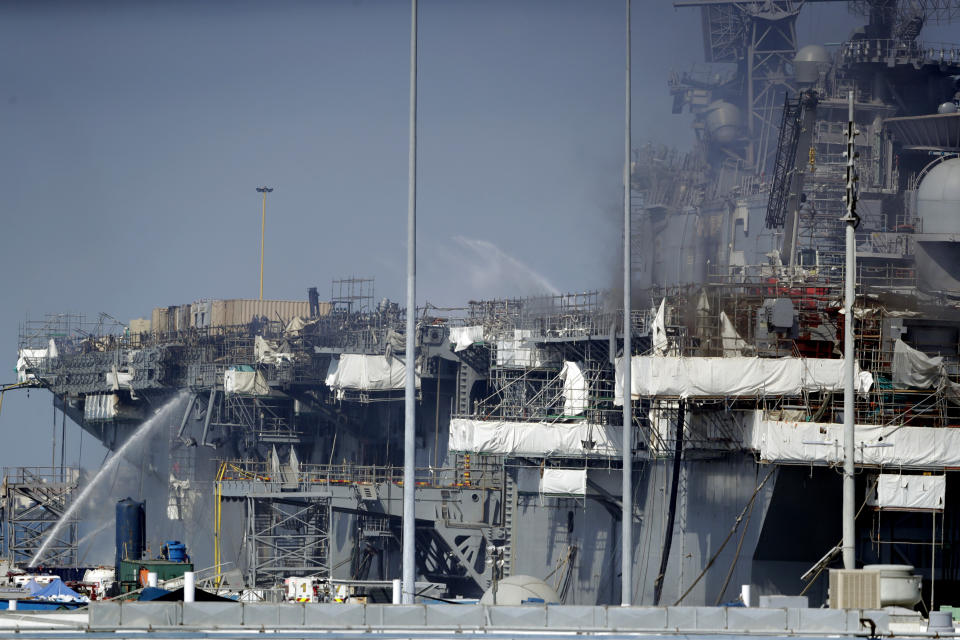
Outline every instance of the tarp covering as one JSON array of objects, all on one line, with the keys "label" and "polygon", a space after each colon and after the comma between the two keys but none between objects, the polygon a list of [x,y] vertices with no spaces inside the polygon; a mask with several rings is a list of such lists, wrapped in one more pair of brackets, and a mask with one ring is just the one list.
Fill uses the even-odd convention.
[{"label": "tarp covering", "polygon": [[[684,398],[701,396],[746,397],[769,395],[798,395],[804,391],[838,391],[843,389],[843,359],[733,357],[725,358],[695,357],[632,356],[632,398],[663,396]],[[857,370],[855,380],[857,393],[868,392],[873,383],[872,373]],[[620,357],[616,363],[615,404],[622,405],[623,365]]]},{"label": "tarp covering", "polygon": [[[388,358],[382,355],[342,354],[338,357],[332,358],[328,369],[325,384],[332,389],[339,390],[382,391],[404,389],[406,369],[404,362],[396,357]],[[415,375],[416,387],[420,387],[420,375]]]},{"label": "tarp covering", "polygon": [[119,397],[115,394],[98,394],[85,396],[84,405],[84,419],[90,421],[96,421],[111,420],[117,417],[119,405]]},{"label": "tarp covering", "polygon": [[552,366],[557,363],[550,353],[536,347],[533,337],[533,330],[514,329],[513,339],[499,339],[496,343],[496,362],[499,367],[515,367],[519,368]]},{"label": "tarp covering", "polygon": [[35,595],[44,589],[44,587],[38,583],[33,578],[29,578],[31,579],[24,583],[23,588],[28,590],[31,595]]},{"label": "tarp covering", "polygon": [[107,386],[115,390],[122,388],[129,389],[133,378],[133,374],[125,371],[109,371],[105,373]]},{"label": "tarp covering", "polygon": [[35,378],[34,374],[28,374],[27,370],[32,367],[41,366],[47,358],[54,358],[58,357],[58,352],[55,341],[51,338],[48,343],[48,347],[43,349],[32,349],[26,348],[18,350],[18,358],[16,367],[17,377],[17,382],[21,383]]},{"label": "tarp covering", "polygon": [[171,591],[157,587],[153,587],[147,586],[142,589],[138,597],[138,601],[152,601],[164,596],[168,595]]},{"label": "tarp covering", "polygon": [[[152,588],[151,595],[156,596],[149,599],[155,602],[183,602],[185,589],[181,587],[172,591],[168,591],[164,589]],[[212,593],[199,588],[195,588],[194,593],[194,602],[237,602],[235,600]],[[143,601],[147,598],[139,598]]]},{"label": "tarp covering", "polygon": [[483,326],[467,326],[465,327],[451,327],[449,331],[449,340],[454,346],[454,352],[460,352],[470,347],[474,344],[484,340]]},{"label": "tarp covering", "polygon": [[960,404],[960,384],[951,381],[941,356],[931,357],[918,350],[914,349],[898,338],[895,344],[891,370],[893,383],[896,388],[934,388],[943,393],[946,398],[956,404]]},{"label": "tarp covering", "polygon": [[928,388],[938,385],[943,373],[943,357],[930,357],[918,350],[912,348],[899,338],[895,343],[891,369],[893,385],[897,388]]},{"label": "tarp covering", "polygon": [[867,505],[892,510],[907,510],[940,511],[944,509],[946,480],[945,475],[912,475],[911,474],[880,474],[877,478],[876,487],[868,498]]},{"label": "tarp covering", "polygon": [[654,315],[654,319],[651,328],[651,340],[653,352],[658,355],[662,355],[666,354],[669,346],[665,323],[666,316],[665,311],[665,297],[661,302],[657,311]]},{"label": "tarp covering", "polygon": [[67,602],[75,602],[88,601],[88,598],[79,594],[71,589],[61,580],[57,579],[50,582],[48,586],[40,591],[35,593],[34,598],[52,600]]},{"label": "tarp covering", "polygon": [[749,346],[746,341],[742,339],[725,312],[721,311],[720,316],[721,327],[720,332],[724,356],[730,357],[741,356]]},{"label": "tarp covering", "polygon": [[309,320],[298,316],[291,319],[284,329],[284,335],[291,337],[298,337],[305,327],[309,326],[316,323],[316,320]]},{"label": "tarp covering", "polygon": [[563,384],[564,408],[563,412],[565,416],[575,416],[580,415],[586,410],[588,402],[588,392],[586,380],[582,372],[580,363],[565,361],[560,374]]},{"label": "tarp covering", "polygon": [[266,396],[270,394],[270,388],[262,372],[256,371],[245,371],[232,368],[224,371],[224,391],[226,395]]},{"label": "tarp covering", "polygon": [[543,494],[558,495],[575,495],[584,496],[586,492],[587,469],[567,469],[545,468],[541,472],[539,492]]},{"label": "tarp covering", "polygon": [[[621,455],[622,431],[621,426],[595,425],[583,422],[571,423],[513,422],[489,420],[454,419],[450,423],[449,450],[454,451],[510,455],[520,455],[541,457],[570,455],[608,457]],[[584,441],[593,441],[592,449],[585,446]]]},{"label": "tarp covering", "polygon": [[[960,466],[960,429],[892,426],[855,426],[855,461],[859,464],[924,469],[937,469]],[[762,419],[761,412],[756,412],[755,419],[748,429],[744,444],[760,453],[760,459],[767,462],[800,463],[834,465],[843,463],[843,424],[775,421]]]},{"label": "tarp covering", "polygon": [[254,349],[255,358],[257,363],[274,364],[274,365],[294,360],[292,353],[281,350],[277,343],[267,340],[258,334],[255,338]]}]

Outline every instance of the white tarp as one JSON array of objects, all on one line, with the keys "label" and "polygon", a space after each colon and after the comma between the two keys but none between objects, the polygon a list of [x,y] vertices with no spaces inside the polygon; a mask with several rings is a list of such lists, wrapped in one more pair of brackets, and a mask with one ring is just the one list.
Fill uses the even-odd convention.
[{"label": "white tarp", "polygon": [[899,338],[895,343],[894,352],[891,369],[893,383],[895,388],[928,388],[937,386],[943,374],[943,357],[930,357],[918,350],[912,348]]},{"label": "white tarp", "polygon": [[512,339],[499,339],[496,343],[496,361],[498,366],[523,368],[551,366],[558,363],[550,355],[542,349],[537,348],[532,338],[533,334],[532,330],[514,329]]},{"label": "white tarp", "polygon": [[294,316],[284,328],[284,336],[298,337],[304,328],[316,322],[298,316]]},{"label": "white tarp", "polygon": [[747,341],[743,340],[728,317],[722,310],[720,316],[721,327],[720,332],[724,356],[730,357],[741,356],[748,347]]},{"label": "white tarp", "polygon": [[484,330],[483,326],[467,326],[465,327],[451,327],[449,330],[449,340],[455,346],[454,351],[460,352],[470,347],[474,344],[483,341],[484,337]]},{"label": "white tarp", "polygon": [[224,374],[224,392],[228,395],[240,395],[265,396],[270,394],[270,388],[263,374],[258,371],[245,371],[233,369],[228,369]]},{"label": "white tarp", "polygon": [[84,419],[90,421],[95,421],[112,420],[117,416],[119,404],[119,397],[115,394],[98,394],[96,395],[86,395],[84,403]]},{"label": "white tarp", "polygon": [[133,376],[133,373],[126,371],[119,371],[113,370],[105,373],[107,386],[114,390],[118,390],[121,388],[130,389]]},{"label": "white tarp", "polygon": [[[727,358],[694,357],[634,356],[631,360],[632,370],[631,390],[633,398],[664,396],[685,398],[702,396],[749,397],[767,395],[798,395],[804,391],[838,391],[843,389],[843,359],[733,357]],[[855,381],[857,394],[868,392],[873,383],[872,374],[857,369]],[[621,357],[616,362],[615,405],[622,405],[623,365]]]},{"label": "white tarp", "polygon": [[20,383],[35,379],[36,375],[27,373],[27,369],[34,367],[41,366],[47,358],[54,358],[58,357],[58,352],[55,341],[51,338],[48,343],[48,347],[43,349],[30,349],[26,348],[18,350],[18,358],[16,368],[17,378],[17,382]]},{"label": "white tarp", "polygon": [[[892,426],[856,425],[854,443],[856,464],[923,469],[937,469],[960,466],[960,429]],[[764,420],[760,412],[756,412],[755,419],[744,440],[749,447],[758,452],[761,460],[768,462],[835,465],[843,463],[843,424]]]},{"label": "white tarp", "polygon": [[[346,389],[365,391],[378,391],[404,389],[406,369],[404,362],[396,357],[388,358],[382,355],[342,354],[331,359],[325,384],[332,389],[340,391]],[[420,387],[420,375],[415,375],[416,387]]]},{"label": "white tarp", "polygon": [[946,398],[956,404],[960,404],[960,384],[951,381],[941,356],[931,357],[918,350],[912,348],[899,339],[895,343],[894,354],[891,367],[892,379],[895,388],[934,388],[943,393]]},{"label": "white tarp", "polygon": [[564,416],[575,416],[583,414],[587,407],[588,401],[588,393],[587,384],[579,362],[565,361],[559,377],[563,380]]},{"label": "white tarp", "polygon": [[891,510],[905,510],[942,511],[945,503],[945,475],[914,475],[898,474],[878,474],[876,487],[867,500],[868,505]]},{"label": "white tarp", "polygon": [[561,469],[545,467],[541,471],[539,490],[540,494],[555,495],[569,495],[586,496],[587,469]]},{"label": "white tarp", "polygon": [[[580,422],[570,424],[531,422],[516,422],[462,419],[455,418],[450,420],[448,448],[452,451],[542,457],[571,455],[607,457],[620,456],[622,437],[621,426],[596,425]],[[593,441],[592,448],[585,447],[584,441]]]},{"label": "white tarp", "polygon": [[651,329],[651,340],[653,351],[656,355],[663,355],[667,353],[669,345],[668,337],[666,333],[665,316],[665,298],[664,298],[655,314]]},{"label": "white tarp", "polygon": [[283,362],[288,362],[293,360],[293,354],[288,352],[282,352],[276,342],[268,341],[261,336],[255,336],[254,353],[256,362],[260,364],[272,364],[277,365]]}]

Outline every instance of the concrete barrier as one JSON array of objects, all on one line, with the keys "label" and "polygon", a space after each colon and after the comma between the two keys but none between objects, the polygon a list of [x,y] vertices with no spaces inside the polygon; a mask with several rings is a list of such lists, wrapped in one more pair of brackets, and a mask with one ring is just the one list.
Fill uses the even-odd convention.
[{"label": "concrete barrier", "polygon": [[379,630],[422,630],[459,632],[556,631],[680,634],[739,633],[850,635],[869,632],[860,622],[861,617],[873,620],[879,634],[889,634],[889,615],[882,611],[776,608],[565,606],[557,605],[497,606],[440,604],[393,605],[389,604],[254,603],[94,602],[89,607],[89,626],[90,630],[179,628],[183,630],[228,629]]}]

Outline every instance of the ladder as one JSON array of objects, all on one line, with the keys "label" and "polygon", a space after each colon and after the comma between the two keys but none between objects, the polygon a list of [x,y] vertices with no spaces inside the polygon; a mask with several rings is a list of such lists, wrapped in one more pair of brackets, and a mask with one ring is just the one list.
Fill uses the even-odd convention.
[{"label": "ladder", "polygon": [[774,167],[774,173],[770,191],[765,223],[767,228],[778,228],[783,226],[785,221],[787,195],[789,190],[796,152],[800,136],[803,108],[803,101],[799,96],[795,101],[791,101],[789,95],[785,98]]},{"label": "ladder", "polygon": [[504,551],[503,556],[504,562],[502,575],[505,577],[512,575],[512,564],[514,540],[514,521],[517,508],[518,494],[515,482],[510,473],[505,471],[504,473],[503,506],[503,519],[502,526],[505,532],[505,542],[503,546]]}]

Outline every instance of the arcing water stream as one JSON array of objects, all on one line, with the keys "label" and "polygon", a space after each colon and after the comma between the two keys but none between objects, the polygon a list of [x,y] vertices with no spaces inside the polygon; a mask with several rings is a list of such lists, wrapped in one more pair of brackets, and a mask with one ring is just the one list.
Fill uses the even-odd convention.
[{"label": "arcing water stream", "polygon": [[181,392],[169,400],[150,418],[140,425],[100,469],[93,478],[72,502],[53,528],[47,532],[44,542],[29,562],[28,567],[34,567],[47,549],[67,523],[71,521],[74,515],[85,503],[98,485],[115,471],[128,450],[148,437],[157,426],[163,424],[169,424],[168,418],[175,407],[181,406],[181,401],[187,392]]}]

